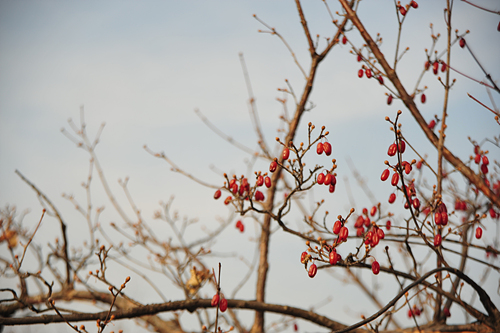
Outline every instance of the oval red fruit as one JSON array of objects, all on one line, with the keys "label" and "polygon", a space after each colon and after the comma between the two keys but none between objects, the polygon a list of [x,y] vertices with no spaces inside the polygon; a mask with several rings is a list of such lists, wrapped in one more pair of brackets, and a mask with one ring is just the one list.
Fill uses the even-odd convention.
[{"label": "oval red fruit", "polygon": [[361,54],[358,54],[357,57],[357,61],[360,62],[362,61],[362,57]]},{"label": "oval red fruit", "polygon": [[232,201],[232,197],[230,196],[229,196],[225,199],[224,204],[227,205]]},{"label": "oval red fruit", "polygon": [[366,77],[369,78],[373,77],[372,76],[372,74],[371,69],[367,68],[369,69],[366,69],[365,74],[366,72]]},{"label": "oval red fruit", "polygon": [[383,78],[380,74],[377,78],[380,84],[383,85],[384,83],[384,82]]},{"label": "oval red fruit", "polygon": [[400,153],[404,153],[405,151],[406,145],[404,141],[402,140],[400,140],[398,144],[399,148],[400,149],[398,149]]},{"label": "oval red fruit", "polygon": [[324,185],[328,185],[327,186],[331,184],[332,178],[332,174],[329,173],[325,176]]},{"label": "oval red fruit", "polygon": [[217,294],[215,294],[212,299],[211,302],[211,306],[213,307],[217,306],[217,305],[219,302],[219,295]]},{"label": "oval red fruit", "polygon": [[327,156],[330,156],[332,152],[332,147],[330,143],[329,142],[325,142],[324,144],[323,142],[323,147],[324,151]]},{"label": "oval red fruit", "polygon": [[394,203],[396,198],[396,194],[395,193],[391,193],[389,197],[389,198],[388,202],[391,204]]},{"label": "oval red fruit", "polygon": [[401,7],[400,5],[399,10],[402,16],[405,16],[407,12],[405,8],[402,6]]},{"label": "oval red fruit", "polygon": [[318,155],[321,155],[324,151],[324,147],[322,143],[320,141],[317,145],[317,150],[316,150]]},{"label": "oval red fruit", "polygon": [[306,259],[308,255],[308,253],[304,251],[303,253],[302,251],[301,258],[301,263],[304,264],[307,262]]},{"label": "oval red fruit", "polygon": [[283,150],[282,155],[283,160],[288,160],[290,153],[289,149],[285,147]]},{"label": "oval red fruit", "polygon": [[445,62],[442,62],[441,71],[441,72],[445,72],[447,68],[447,66]]},{"label": "oval red fruit", "polygon": [[386,230],[388,230],[389,231],[391,227],[391,222],[389,219],[386,223]]},{"label": "oval red fruit", "polygon": [[439,67],[439,62],[437,61],[436,60],[433,64],[433,72],[436,76],[437,75]]},{"label": "oval red fruit", "polygon": [[264,183],[264,177],[261,175],[259,175],[257,179],[256,184],[258,186],[262,186]]},{"label": "oval red fruit", "polygon": [[344,35],[342,39],[342,44],[346,44],[347,42],[347,37]]},{"label": "oval red fruit", "polygon": [[420,208],[420,202],[418,198],[414,198],[412,203],[414,208],[417,210]]},{"label": "oval red fruit", "polygon": [[486,155],[482,157],[482,162],[484,165],[488,165],[489,164],[489,160],[487,156]]},{"label": "oval red fruit", "polygon": [[276,171],[277,167],[277,163],[276,161],[272,161],[269,168],[269,171],[272,172]]},{"label": "oval red fruit", "polygon": [[390,173],[389,169],[385,169],[382,174],[381,176],[381,180],[384,181],[386,181],[388,178]]},{"label": "oval red fruit", "polygon": [[214,199],[216,199],[216,200],[220,198],[221,196],[221,191],[219,188],[214,194]]},{"label": "oval red fruit", "polygon": [[319,175],[318,173],[317,179],[317,183],[321,185],[322,184],[324,183],[325,179],[325,175],[324,173],[320,173]]},{"label": "oval red fruit", "polygon": [[412,168],[411,164],[410,163],[406,163],[404,167],[405,171],[405,172],[407,175],[411,172]]},{"label": "oval red fruit", "polygon": [[265,186],[268,188],[272,187],[271,186],[271,178],[267,176],[264,179]]},{"label": "oval red fruit", "polygon": [[463,48],[465,47],[466,43],[465,39],[463,38],[461,38],[459,42],[460,47]]},{"label": "oval red fruit", "polygon": [[387,100],[387,104],[390,105],[391,105],[393,98],[392,94],[388,96]]},{"label": "oval red fruit", "polygon": [[435,120],[431,120],[428,125],[428,127],[429,129],[433,130],[436,124],[436,121]]},{"label": "oval red fruit", "polygon": [[372,264],[371,268],[373,273],[373,274],[378,275],[380,271],[380,264],[375,260]]},{"label": "oval red fruit", "polygon": [[374,232],[371,239],[371,246],[374,247],[377,245],[378,245],[380,239],[378,235],[378,233]]},{"label": "oval red fruit", "polygon": [[426,101],[426,96],[427,95],[423,94],[421,96],[421,103],[425,103]]},{"label": "oval red fruit", "polygon": [[310,278],[312,278],[316,275],[317,271],[317,266],[314,264],[312,264],[309,268],[308,274]]},{"label": "oval red fruit", "polygon": [[226,311],[228,307],[228,303],[226,299],[224,298],[222,298],[222,300],[220,302],[219,308],[221,312],[225,312]]},{"label": "oval red fruit", "polygon": [[333,229],[333,233],[337,235],[338,235],[341,229],[342,225],[341,226],[341,222],[342,221],[338,220],[334,223]]},{"label": "oval red fruit", "polygon": [[411,1],[410,4],[414,9],[417,9],[418,7],[418,3],[415,1]]},{"label": "oval red fruit", "polygon": [[448,222],[448,216],[447,212],[441,212],[441,224],[444,226],[446,226]]},{"label": "oval red fruit", "polygon": [[364,73],[363,69],[359,69],[358,72],[358,77],[361,78],[362,78]]},{"label": "oval red fruit", "polygon": [[265,197],[264,198],[264,194],[260,191],[256,191],[255,194],[255,200],[258,201],[263,201]]},{"label": "oval red fruit", "polygon": [[381,228],[377,228],[377,232],[379,239],[384,239],[385,237],[385,233]]},{"label": "oval red fruit", "polygon": [[436,212],[434,218],[436,226],[437,225],[441,225],[442,221],[442,216],[440,212]]},{"label": "oval red fruit", "polygon": [[396,186],[398,184],[399,180],[399,175],[398,173],[394,173],[391,179],[391,184],[392,186]]},{"label": "oval red fruit", "polygon": [[334,249],[330,252],[329,257],[329,261],[331,265],[335,265],[337,262],[337,254],[335,249]]},{"label": "oval red fruit", "polygon": [[330,184],[329,188],[329,192],[332,193],[334,193],[336,185],[334,184]]},{"label": "oval red fruit", "polygon": [[481,227],[477,227],[475,232],[475,236],[478,240],[479,239],[482,237],[482,229]]},{"label": "oval red fruit", "polygon": [[370,215],[373,216],[375,215],[377,211],[377,207],[375,206],[373,206],[370,211]]},{"label": "oval red fruit", "polygon": [[344,226],[343,226],[340,231],[339,236],[340,241],[346,241],[348,237],[348,228]]},{"label": "oval red fruit", "polygon": [[441,234],[437,234],[434,238],[434,246],[436,247],[440,246],[442,241],[442,237]]},{"label": "oval red fruit", "polygon": [[394,156],[396,154],[397,150],[397,145],[394,143],[390,145],[387,153],[390,156]]},{"label": "oval red fruit", "polygon": [[491,218],[496,218],[498,216],[494,209],[492,208],[491,207],[489,211]]},{"label": "oval red fruit", "polygon": [[426,72],[430,67],[430,62],[428,61],[426,61],[424,65]]}]

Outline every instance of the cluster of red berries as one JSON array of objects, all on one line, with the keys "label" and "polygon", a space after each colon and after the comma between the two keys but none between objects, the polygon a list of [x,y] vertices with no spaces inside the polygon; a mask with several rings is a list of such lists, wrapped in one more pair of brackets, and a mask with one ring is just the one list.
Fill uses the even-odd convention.
[{"label": "cluster of red berries", "polygon": [[466,211],[467,209],[467,204],[466,202],[459,199],[456,199],[455,204],[455,210],[458,211]]},{"label": "cluster of red berries", "polygon": [[418,3],[415,1],[411,1],[406,7],[401,5],[399,5],[399,11],[402,16],[404,16],[406,15],[408,10],[409,10],[410,6],[415,9],[419,8],[418,7]]},{"label": "cluster of red berries", "polygon": [[475,156],[474,158],[474,162],[479,165],[480,163],[480,168],[481,172],[485,175],[488,173],[488,169],[489,161],[488,157],[486,156],[486,152],[480,151],[479,146],[476,145],[474,149]]},{"label": "cluster of red berries", "polygon": [[412,308],[408,310],[408,317],[410,318],[415,317],[419,317],[424,310],[423,308],[419,308],[415,305],[414,304]]},{"label": "cluster of red berries", "polygon": [[211,304],[212,307],[216,307],[218,305],[221,312],[225,312],[226,311],[228,307],[228,303],[226,299],[223,296],[221,300],[220,297],[218,293],[214,295],[212,299]]},{"label": "cluster of red berries", "polygon": [[241,233],[243,233],[245,228],[244,225],[241,220],[238,220],[236,223],[236,228],[240,230]]},{"label": "cluster of red berries", "polygon": [[[370,68],[366,68],[368,69],[359,69],[358,72],[358,77],[360,78],[364,77],[363,76],[364,73],[368,79],[372,78],[373,76],[373,74]],[[382,75],[379,75],[376,77],[380,84],[383,85],[384,83],[384,81]],[[392,95],[391,97],[391,103],[392,101]],[[390,104],[390,102],[387,103]]]}]

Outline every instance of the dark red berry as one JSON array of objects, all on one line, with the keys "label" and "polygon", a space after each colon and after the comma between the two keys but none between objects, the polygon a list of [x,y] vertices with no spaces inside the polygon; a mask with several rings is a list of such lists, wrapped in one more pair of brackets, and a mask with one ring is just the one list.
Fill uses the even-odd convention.
[{"label": "dark red berry", "polygon": [[331,265],[335,265],[337,262],[337,254],[335,249],[333,249],[329,254],[329,261]]},{"label": "dark red berry", "polygon": [[380,74],[377,78],[380,84],[383,85],[384,83],[384,82],[383,78]]},{"label": "dark red berry", "polygon": [[361,78],[362,78],[364,73],[363,69],[359,69],[358,72],[358,77]]},{"label": "dark red berry", "polygon": [[389,231],[391,227],[391,222],[389,219],[386,223],[386,230],[388,230]]},{"label": "dark red berry", "polygon": [[392,186],[396,186],[398,184],[399,180],[399,174],[396,172],[395,172],[392,177],[391,180],[391,184]]},{"label": "dark red berry", "polygon": [[384,181],[386,181],[388,178],[390,173],[389,169],[385,169],[382,174],[381,176],[381,180]]},{"label": "dark red berry", "polygon": [[442,221],[442,216],[440,212],[436,212],[434,218],[436,225],[441,225]]},{"label": "dark red berry", "polygon": [[482,162],[484,165],[488,165],[489,164],[489,160],[487,156],[486,155],[482,157]]},{"label": "dark red berry", "polygon": [[220,198],[221,196],[221,191],[219,188],[214,194],[214,199],[216,199],[216,200]]},{"label": "dark red berry", "polygon": [[373,274],[378,275],[380,271],[380,264],[375,260],[372,264],[371,268],[373,273]]},{"label": "dark red berry", "polygon": [[463,48],[465,47],[466,43],[465,39],[463,38],[461,38],[459,42],[460,47]]},{"label": "dark red berry", "polygon": [[325,175],[324,173],[320,173],[319,175],[318,173],[317,182],[317,183],[321,185],[322,184],[324,183],[325,179]]},{"label": "dark red berry", "polygon": [[439,247],[441,245],[442,239],[442,238],[441,234],[437,234],[434,238],[434,245],[435,247]]},{"label": "dark red berry", "polygon": [[400,149],[398,149],[401,154],[405,152],[406,145],[404,141],[402,140],[400,140],[398,144],[398,148]]},{"label": "dark red berry", "polygon": [[420,207],[420,202],[418,198],[414,198],[412,204],[413,206],[417,211]]},{"label": "dark red berry", "polygon": [[434,119],[430,121],[428,125],[428,128],[432,130],[433,130],[436,124],[436,122]]},{"label": "dark red berry", "polygon": [[391,105],[393,98],[392,94],[388,96],[387,100],[387,104],[390,105]]},{"label": "dark red berry", "polygon": [[448,308],[444,308],[443,311],[443,312],[446,317],[450,317],[451,315],[450,310]]},{"label": "dark red berry", "polygon": [[212,307],[218,306],[217,305],[219,302],[219,295],[217,294],[215,294],[212,299],[211,304]]},{"label": "dark red berry", "polygon": [[418,3],[415,1],[411,1],[410,4],[414,9],[417,9],[418,7]]},{"label": "dark red berry", "polygon": [[323,147],[324,151],[327,156],[330,156],[332,152],[332,147],[330,143],[329,142],[325,142],[324,144],[323,142]]},{"label": "dark red berry", "polygon": [[475,232],[475,236],[478,240],[479,239],[482,237],[482,233],[483,231],[481,227],[477,227]]},{"label": "dark red berry", "polygon": [[288,160],[290,153],[289,149],[285,147],[283,150],[282,155],[283,160]]},{"label": "dark red berry", "polygon": [[427,71],[430,67],[430,62],[428,61],[426,61],[424,65],[425,70]]},{"label": "dark red berry", "polygon": [[442,62],[441,71],[441,72],[445,72],[447,68],[447,66],[445,62]]},{"label": "dark red berry", "polygon": [[330,184],[329,188],[329,192],[332,193],[334,193],[336,185],[334,184]]},{"label": "dark red berry", "polygon": [[277,168],[277,163],[276,161],[272,161],[269,168],[270,172],[275,172]]},{"label": "dark red berry", "polygon": [[402,6],[401,7],[400,5],[399,10],[402,16],[405,16],[407,12],[405,8]]},{"label": "dark red berry", "polygon": [[390,145],[387,153],[390,156],[394,156],[396,154],[397,150],[397,145],[394,143]]},{"label": "dark red berry", "polygon": [[375,215],[377,211],[377,207],[375,206],[373,206],[370,211],[370,215],[373,216]]},{"label": "dark red berry", "polygon": [[362,61],[362,57],[361,54],[358,54],[357,57],[357,61],[360,62]]},{"label": "dark red berry", "polygon": [[391,204],[394,203],[396,198],[396,194],[395,193],[391,193],[389,197],[389,198],[388,202]]},{"label": "dark red berry", "polygon": [[365,74],[366,72],[366,77],[369,78],[373,77],[372,76],[372,74],[371,69],[367,68],[369,69],[366,69]]},{"label": "dark red berry", "polygon": [[255,194],[255,200],[258,201],[263,201],[265,197],[264,198],[264,194],[260,191],[256,191]]},{"label": "dark red berry", "polygon": [[427,95],[423,94],[421,96],[421,103],[425,103],[426,101],[426,96]]},{"label": "dark red berry", "polygon": [[347,37],[344,35],[342,39],[342,44],[346,44],[347,42]]},{"label": "dark red berry", "polygon": [[439,66],[439,62],[437,61],[436,60],[433,64],[433,72],[436,76],[437,75]]},{"label": "dark red berry", "polygon": [[265,186],[268,188],[272,187],[271,186],[271,178],[267,176],[264,179]]},{"label": "dark red berry", "polygon": [[381,228],[377,228],[377,232],[379,239],[383,239],[385,238],[385,234],[383,230]]},{"label": "dark red berry", "polygon": [[489,173],[488,172],[488,168],[486,164],[482,164],[480,168],[482,173],[485,174]]},{"label": "dark red berry", "polygon": [[324,147],[322,143],[320,141],[317,145],[317,154],[320,155],[324,152]]},{"label": "dark red berry", "polygon": [[333,233],[337,235],[338,235],[341,229],[342,225],[341,226],[341,222],[342,221],[338,220],[334,223],[333,229]]},{"label": "dark red berry", "polygon": [[228,307],[228,303],[226,299],[224,298],[222,298],[222,300],[220,302],[219,308],[221,312],[225,312],[226,311]]},{"label": "dark red berry", "polygon": [[339,236],[339,240],[342,241],[346,241],[348,236],[348,228],[344,226],[343,226],[340,231]]},{"label": "dark red berry", "polygon": [[312,278],[316,275],[317,271],[317,266],[314,264],[312,264],[309,268],[308,274],[310,278]]},{"label": "dark red berry", "polygon": [[259,175],[257,179],[256,184],[258,186],[262,186],[264,183],[264,177],[261,175]]},{"label": "dark red berry", "polygon": [[332,178],[332,174],[328,173],[325,178],[324,183],[324,185],[328,185],[327,186],[331,184]]}]

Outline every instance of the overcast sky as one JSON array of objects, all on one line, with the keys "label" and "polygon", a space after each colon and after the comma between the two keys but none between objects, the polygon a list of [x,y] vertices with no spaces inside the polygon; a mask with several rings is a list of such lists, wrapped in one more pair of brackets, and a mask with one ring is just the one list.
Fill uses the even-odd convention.
[{"label": "overcast sky", "polygon": [[[155,151],[163,151],[181,167],[214,185],[223,185],[222,172],[250,175],[268,166],[264,161],[248,172],[245,161],[249,156],[224,141],[204,125],[194,112],[197,108],[223,131],[252,148],[257,147],[248,112],[248,97],[238,53],[244,54],[266,139],[272,146],[282,109],[276,99],[287,78],[299,94],[304,84],[301,74],[283,43],[277,37],[257,32],[263,26],[253,18],[253,13],[279,31],[294,50],[303,67],[308,69],[307,46],[293,1],[1,1],[0,5],[0,206],[16,205],[19,212],[31,209],[24,222],[30,227],[38,221],[40,207],[32,190],[15,175],[16,168],[40,188],[70,220],[79,220],[70,203],[61,197],[61,193],[72,193],[83,202],[86,196],[80,184],[88,174],[88,156],[59,132],[70,117],[78,124],[83,105],[89,134],[94,135],[102,122],[106,123],[97,152],[110,184],[120,200],[125,200],[116,181],[130,175],[130,189],[144,216],[151,218],[160,201],[166,201],[175,194],[175,206],[180,213],[199,218],[205,225],[213,224],[216,216],[227,216],[227,208],[212,201],[213,191],[169,171],[168,165],[146,153],[142,147],[146,144]],[[321,65],[311,99],[317,107],[303,117],[298,141],[306,139],[306,125],[310,120],[319,127],[325,125],[329,131],[340,179],[347,177],[359,208],[373,204],[357,186],[347,163],[351,160],[383,203],[391,190],[379,184],[388,145],[394,140],[384,116],[394,117],[402,104],[396,100],[390,108],[385,103],[387,90],[375,81],[357,78],[358,64],[346,45],[339,45]],[[472,153],[467,135],[479,141],[499,133],[490,113],[466,97],[467,91],[491,106],[486,89],[453,72],[458,81],[453,88],[450,109],[448,143],[464,160]],[[442,7],[444,2],[420,1],[418,10],[410,11],[402,33],[402,48],[412,46],[398,65],[399,74],[411,91],[426,59],[424,49],[431,47],[429,23],[434,22],[434,33],[445,35]],[[496,31],[500,16],[482,12],[456,0],[454,26],[460,33],[470,28],[467,42],[494,78],[500,78],[500,32]],[[393,62],[397,23],[393,1],[361,1],[359,13],[370,33],[380,32],[383,38],[382,52]],[[304,295],[314,294],[310,305],[323,299],[324,291],[315,290],[284,296],[287,287],[310,282],[303,276],[284,285],[278,275],[271,280],[269,300],[281,303],[289,301],[300,307]],[[306,1],[303,7],[313,34],[321,34],[320,45],[325,45],[324,38],[332,35],[334,30],[322,1]],[[427,103],[420,107],[427,120],[441,112],[443,100],[442,89],[434,76],[427,72],[420,87],[428,86]],[[480,80],[485,78],[469,54],[455,45],[451,54],[455,68]],[[414,145],[434,157],[432,150],[408,113],[403,111],[403,128]],[[345,214],[351,205],[344,181],[329,198],[334,215]],[[275,256],[271,259],[279,269],[303,273],[295,261],[304,249],[300,242],[290,241],[290,250],[283,250],[283,256],[293,251],[295,257],[288,263]],[[96,180],[96,206],[105,205],[109,215],[102,215],[105,223],[117,218]],[[56,237],[48,221],[40,231],[40,237]],[[356,46],[363,44],[354,29],[346,33]],[[235,235],[229,243],[235,245],[252,235]],[[497,0],[481,2],[495,11],[500,10]],[[441,52],[445,44],[442,37],[436,47]],[[500,154],[490,145],[492,159]],[[315,200],[328,194],[317,190]],[[79,223],[70,226],[78,236]],[[333,12],[341,9],[332,1]],[[250,292],[239,297],[254,297]]]}]

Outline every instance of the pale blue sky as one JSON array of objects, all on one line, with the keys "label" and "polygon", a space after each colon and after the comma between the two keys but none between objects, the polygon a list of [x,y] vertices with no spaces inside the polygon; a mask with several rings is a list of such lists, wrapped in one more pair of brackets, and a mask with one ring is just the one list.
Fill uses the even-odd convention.
[{"label": "pale blue sky", "polygon": [[[69,219],[78,219],[69,203],[60,197],[62,192],[73,193],[84,201],[84,193],[80,186],[87,174],[89,159],[59,132],[69,117],[78,122],[80,105],[84,105],[89,132],[94,134],[101,122],[107,122],[98,151],[107,176],[119,199],[124,200],[115,179],[131,176],[130,188],[145,217],[150,218],[160,202],[176,194],[176,209],[211,226],[217,216],[227,216],[227,208],[212,201],[213,192],[169,171],[169,167],[144,152],[142,145],[147,144],[154,150],[162,150],[180,166],[213,184],[223,184],[222,176],[210,170],[210,166],[228,173],[248,173],[244,161],[248,156],[223,141],[203,125],[193,111],[197,107],[225,132],[251,147],[257,146],[248,115],[246,91],[238,54],[244,52],[266,138],[272,144],[281,109],[275,98],[283,96],[275,89],[284,87],[284,79],[289,79],[296,92],[301,92],[304,81],[284,45],[276,37],[256,32],[263,27],[251,15],[256,14],[286,37],[304,67],[308,67],[306,43],[293,1],[1,1],[0,5],[0,205],[13,204],[20,210],[32,209],[24,222],[31,227],[39,217],[39,206],[33,192],[13,173],[17,168],[45,192]],[[396,100],[390,108],[385,103],[385,89],[374,80],[358,79],[356,74],[360,65],[349,52],[349,46],[338,46],[321,65],[311,99],[318,106],[304,117],[298,140],[305,140],[307,121],[328,127],[340,178],[349,177],[358,207],[372,205],[356,186],[345,159],[350,157],[375,194],[387,198],[390,190],[379,182],[387,147],[394,139],[384,118],[387,114],[392,118],[402,105]],[[449,147],[465,148],[457,153],[463,159],[472,153],[466,139],[468,135],[478,140],[498,134],[498,126],[492,124],[492,116],[465,96],[467,91],[490,105],[485,89],[453,73],[458,80],[451,93]],[[315,288],[296,262],[303,248],[300,242],[277,236],[286,246],[276,246],[270,273],[269,301],[307,307],[323,299],[324,291]],[[425,60],[423,48],[430,47],[429,23],[434,21],[435,31],[445,35],[441,1],[419,1],[419,9],[408,14],[402,37],[402,47],[412,46],[399,65],[400,74],[411,90]],[[456,0],[455,28],[471,30],[468,42],[494,78],[499,78],[500,32],[496,32],[499,16],[480,12]],[[365,1],[360,4],[360,14],[369,30],[381,33],[384,40],[382,50],[392,62],[397,24],[392,1]],[[305,14],[313,33],[329,37],[334,31],[321,1],[304,1]],[[429,87],[427,103],[420,108],[426,119],[442,111],[442,92],[434,75],[427,74],[422,82]],[[484,77],[468,54],[456,45],[453,49],[454,66],[479,79]],[[402,117],[407,137],[425,153],[430,147],[406,111]],[[344,215],[350,207],[343,182],[328,200],[329,210]],[[107,222],[117,218],[96,184],[95,202],[108,207],[103,219]],[[227,244],[237,247],[251,235],[228,234]],[[43,223],[39,235],[53,239],[51,222]],[[358,313],[338,308],[347,321],[359,318]],[[355,30],[346,33],[358,47],[361,43]],[[497,1],[483,1],[492,9],[499,10]],[[317,199],[327,194],[318,189],[313,196]],[[370,302],[358,312],[374,310]],[[329,283],[323,274],[314,283]],[[71,232],[80,235],[76,222]],[[240,295],[252,299],[251,291]],[[257,163],[257,168],[266,168],[266,163]],[[340,8],[332,2],[331,7],[334,12]],[[498,150],[492,150],[492,156],[499,156]],[[295,274],[302,274],[296,279],[288,279]],[[294,252],[296,257],[283,259]],[[442,50],[444,40],[437,45]]]}]

